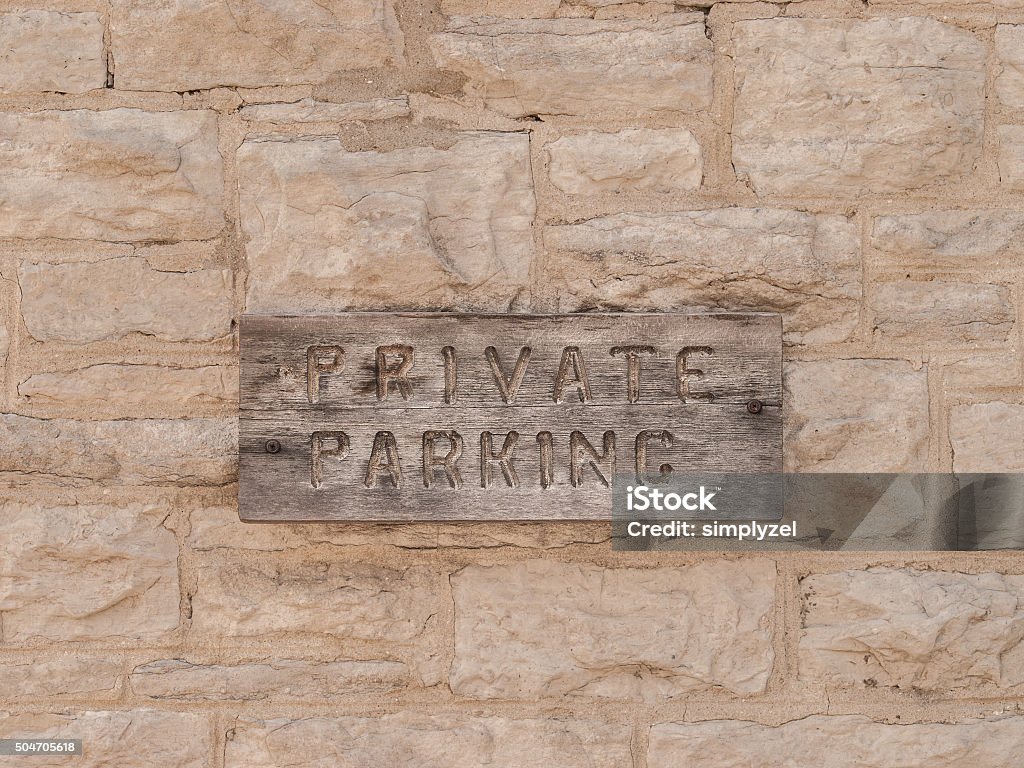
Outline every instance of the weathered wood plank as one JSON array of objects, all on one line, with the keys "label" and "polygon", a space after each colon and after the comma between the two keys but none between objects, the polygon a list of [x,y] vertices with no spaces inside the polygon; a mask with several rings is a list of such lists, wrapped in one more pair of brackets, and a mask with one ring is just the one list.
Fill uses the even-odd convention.
[{"label": "weathered wood plank", "polygon": [[[611,453],[619,479],[657,472],[666,464],[680,471],[779,471],[781,467],[781,324],[777,316],[765,314],[496,316],[355,313],[328,317],[243,316],[240,433],[240,516],[246,520],[534,520],[610,518]],[[747,403],[756,399],[765,405],[758,413],[749,413]]]}]

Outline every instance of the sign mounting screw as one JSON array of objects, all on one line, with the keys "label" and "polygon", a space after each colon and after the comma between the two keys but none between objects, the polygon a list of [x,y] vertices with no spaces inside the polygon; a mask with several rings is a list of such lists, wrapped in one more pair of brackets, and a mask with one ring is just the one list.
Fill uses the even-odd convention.
[{"label": "sign mounting screw", "polygon": [[280,452],[281,448],[281,444],[278,440],[274,439],[270,439],[265,442],[265,449],[267,453],[274,454]]},{"label": "sign mounting screw", "polygon": [[763,403],[757,399],[753,399],[747,402],[746,408],[749,413],[753,414],[757,414],[761,412],[763,408]]}]

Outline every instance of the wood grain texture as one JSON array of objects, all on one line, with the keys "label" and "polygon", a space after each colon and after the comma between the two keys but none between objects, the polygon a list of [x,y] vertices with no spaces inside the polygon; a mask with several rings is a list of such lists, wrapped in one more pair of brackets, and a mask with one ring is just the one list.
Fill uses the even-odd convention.
[{"label": "wood grain texture", "polygon": [[[241,326],[240,517],[248,521],[558,520],[611,518],[611,492],[604,482],[614,471],[620,479],[655,474],[666,464],[679,471],[706,470],[748,472],[781,471],[781,319],[771,314],[613,314],[542,316],[350,313],[332,316],[243,316]],[[605,448],[606,432],[614,442],[614,469]],[[760,413],[748,413],[747,402],[756,399],[765,404]],[[638,435],[641,443],[642,467],[637,467]]]}]

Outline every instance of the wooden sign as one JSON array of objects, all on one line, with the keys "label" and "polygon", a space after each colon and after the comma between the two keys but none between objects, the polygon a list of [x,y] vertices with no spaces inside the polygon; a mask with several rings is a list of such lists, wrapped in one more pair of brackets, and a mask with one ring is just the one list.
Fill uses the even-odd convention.
[{"label": "wooden sign", "polygon": [[678,471],[781,471],[781,318],[770,314],[589,314],[550,316],[352,313],[301,317],[243,316],[241,325],[240,516],[245,521],[382,521],[610,519],[612,483]]}]

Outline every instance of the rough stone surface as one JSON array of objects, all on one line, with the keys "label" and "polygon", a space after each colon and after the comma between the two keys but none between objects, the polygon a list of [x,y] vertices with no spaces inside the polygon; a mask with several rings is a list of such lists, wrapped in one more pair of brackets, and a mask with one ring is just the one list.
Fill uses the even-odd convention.
[{"label": "rough stone surface", "polygon": [[1008,125],[998,127],[999,143],[998,167],[1001,182],[1015,190],[1024,189],[1024,125]]},{"label": "rough stone surface", "polygon": [[[24,759],[24,763],[41,768],[73,766],[79,768],[148,768],[155,765],[164,768],[208,768],[213,762],[212,732],[206,715],[142,709],[118,711],[92,711],[45,714],[0,713],[0,738],[32,736],[39,738],[77,739],[83,740],[84,754],[74,758],[39,756]],[[14,763],[22,760],[6,758]]]},{"label": "rough stone surface", "polygon": [[182,411],[192,408],[238,404],[238,369],[230,366],[205,366],[197,368],[180,368],[158,365],[141,365],[98,364],[75,370],[32,374],[18,384],[18,393],[28,404],[46,406],[53,405],[87,409],[94,414],[121,414],[128,408],[173,407]]},{"label": "rough stone surface", "polygon": [[58,639],[154,638],[175,629],[179,623],[178,549],[174,534],[162,525],[168,510],[150,505],[133,504],[121,507],[106,505],[48,506],[7,502],[0,506],[0,589],[0,639],[5,643]]},{"label": "rough stone surface", "polygon": [[128,90],[183,91],[221,86],[257,86],[321,82],[337,71],[402,63],[402,37],[389,0],[301,0],[280,4],[245,2],[234,4],[219,0],[114,0],[111,29],[115,66],[115,87]]},{"label": "rough stone surface", "polygon": [[22,314],[30,334],[39,341],[64,341],[79,344],[122,337],[131,333],[141,333],[165,340],[210,340],[230,334],[234,317],[232,275],[227,269],[210,269],[187,272],[169,272],[152,269],[145,261],[133,256],[88,263],[58,264],[23,264],[18,272],[23,291]]},{"label": "rough stone surface", "polygon": [[1024,108],[1024,25],[1012,25],[1002,24],[996,26],[995,37],[995,53],[998,64],[995,84],[996,94],[1004,105],[1013,108]]},{"label": "rough stone surface", "polygon": [[66,419],[38,419],[9,414],[0,416],[0,481],[21,485],[34,481],[63,486],[130,485],[159,485],[178,486],[223,485],[237,480],[237,424],[235,419],[147,419],[89,422]]},{"label": "rough stone surface", "polygon": [[1010,289],[1005,286],[934,280],[889,282],[875,286],[869,296],[869,305],[873,313],[873,332],[883,338],[904,339],[920,345],[922,339],[931,342],[964,343],[1005,341],[1013,329],[1016,313]]},{"label": "rough stone surface", "polygon": [[220,636],[248,636],[279,632],[322,633],[350,639],[369,640],[410,641],[422,634],[440,609],[440,597],[428,571],[419,567],[397,570],[364,563],[323,562],[308,557],[302,561],[206,562],[199,570],[198,591],[193,600],[193,626],[195,630]]},{"label": "rough stone surface", "polygon": [[732,134],[734,167],[760,193],[802,194],[884,192],[918,188],[964,177],[972,171],[981,153],[986,52],[983,43],[968,31],[930,18],[890,19],[776,19],[743,21],[735,24],[736,100]]},{"label": "rough stone surface", "polygon": [[943,370],[943,381],[946,389],[959,389],[1006,388],[1020,383],[1022,378],[1021,363],[1018,350],[1013,348],[1000,352],[966,352],[949,361]]},{"label": "rough stone surface", "polygon": [[254,104],[242,108],[239,113],[243,120],[254,122],[266,122],[285,125],[297,123],[368,121],[408,116],[410,112],[408,97],[376,100],[364,102],[334,103],[319,101],[310,98],[291,103]]},{"label": "rough stone surface", "polygon": [[240,523],[236,507],[217,507],[197,510],[192,514],[190,546],[199,551],[212,551],[229,549],[263,551],[287,551],[318,544],[355,547],[376,544],[387,544],[409,550],[426,550],[453,547],[484,549],[509,546],[545,549],[558,549],[577,544],[605,544],[611,539],[611,523],[559,524],[525,523],[400,523],[392,525],[382,524],[334,523],[255,525]]},{"label": "rough stone surface", "polygon": [[702,159],[701,148],[690,131],[682,129],[628,129],[614,133],[589,132],[562,137],[546,146],[550,160],[549,176],[553,185],[561,191],[572,194],[591,194],[632,190],[650,190],[658,192],[685,191],[698,189],[702,176]]},{"label": "rough stone surface", "polygon": [[774,601],[775,564],[768,561],[710,562],[684,568],[618,569],[536,560],[500,566],[469,566],[452,577],[456,613],[455,652],[449,683],[456,694],[479,698],[530,698],[567,696],[634,697],[652,700],[683,695],[690,692],[722,689],[738,694],[762,693],[772,668],[771,620]]},{"label": "rough stone surface", "polygon": [[66,93],[83,93],[96,88],[103,88],[106,83],[106,68],[103,39],[103,20],[98,13],[66,13],[44,10],[26,10],[0,14],[0,92],[56,91]]},{"label": "rough stone surface", "polygon": [[570,311],[599,308],[675,310],[703,307],[783,312],[788,341],[810,343],[845,340],[856,326],[861,287],[858,227],[852,220],[836,215],[817,215],[785,210],[733,208],[660,214],[622,213],[546,229],[546,250],[561,255],[548,257],[550,283],[560,295],[559,308]]},{"label": "rough stone surface", "polygon": [[107,656],[91,656],[80,654],[74,654],[51,658],[25,657],[15,661],[0,662],[0,673],[8,694],[13,693],[20,697],[32,698],[51,697],[109,697],[114,694],[121,668],[121,661]]},{"label": "rough stone surface", "polygon": [[135,694],[155,699],[186,700],[302,700],[333,698],[344,695],[370,695],[393,691],[404,686],[409,676],[406,665],[399,662],[379,660],[367,661],[325,661],[321,662],[277,658],[264,661],[232,665],[193,663],[179,659],[162,660],[136,667],[131,674],[130,683]]},{"label": "rough stone surface", "polygon": [[321,312],[331,309],[489,307],[507,307],[526,286],[533,252],[532,228],[535,206],[527,134],[478,132],[464,134],[447,150],[421,146],[389,152],[348,152],[334,139],[246,142],[239,151],[241,218],[250,270],[247,306],[248,311]]},{"label": "rough stone surface", "polygon": [[975,274],[979,268],[1015,268],[1024,254],[1024,212],[1009,209],[993,210],[939,210],[915,214],[880,216],[872,222],[868,243],[878,267],[898,272],[901,268],[962,270]]},{"label": "rough stone surface", "polygon": [[1024,747],[1024,722],[1020,717],[958,723],[887,724],[875,722],[863,716],[813,716],[772,727],[751,722],[718,720],[695,723],[665,723],[651,728],[647,765],[651,768],[747,768],[752,765],[769,766],[813,765],[822,768],[894,768],[898,765],[919,768],[1005,768],[1007,755],[1016,754]]},{"label": "rough stone surface", "polygon": [[561,0],[440,0],[440,8],[447,16],[485,17],[524,18],[553,18],[558,10]]},{"label": "rough stone surface", "polygon": [[554,718],[518,720],[506,718],[401,713],[370,718],[337,718],[309,717],[304,719],[263,721],[244,719],[236,720],[225,753],[225,768],[282,768],[295,765],[318,766],[387,766],[397,768],[477,768],[481,766],[558,766],[566,768],[615,768],[631,764],[629,726]]},{"label": "rough stone surface", "polygon": [[432,37],[432,47],[439,66],[463,73],[467,77],[466,94],[482,100],[486,106],[509,116],[544,115],[585,115],[620,112],[636,115],[670,112],[692,112],[708,107],[712,96],[712,43],[705,35],[703,15],[679,12],[652,19],[599,21],[588,19],[519,20],[488,20],[452,19],[446,32]]},{"label": "rough stone surface", "polygon": [[849,359],[786,363],[784,367],[784,464],[786,471],[846,472],[886,472],[923,471],[926,461],[929,433],[927,372],[904,361]]},{"label": "rough stone surface", "polygon": [[1024,405],[1012,403],[991,402],[953,407],[950,417],[949,437],[953,452],[953,471],[968,472],[1024,472],[1024,442],[1021,438],[1024,433]]},{"label": "rough stone surface", "polygon": [[913,690],[944,691],[990,685],[1006,689],[1024,687],[1024,576],[1008,576],[996,573],[973,575],[947,572],[880,568],[809,576],[803,579],[803,632],[800,641],[800,677],[810,681],[859,686],[889,686]]},{"label": "rough stone surface", "polygon": [[0,113],[0,200],[4,200],[4,214],[0,219],[0,237],[96,239],[123,241],[204,239],[216,235],[224,225],[221,209],[223,167],[218,149],[216,117],[212,111],[150,112],[134,109],[116,109],[105,111],[82,110]]}]

